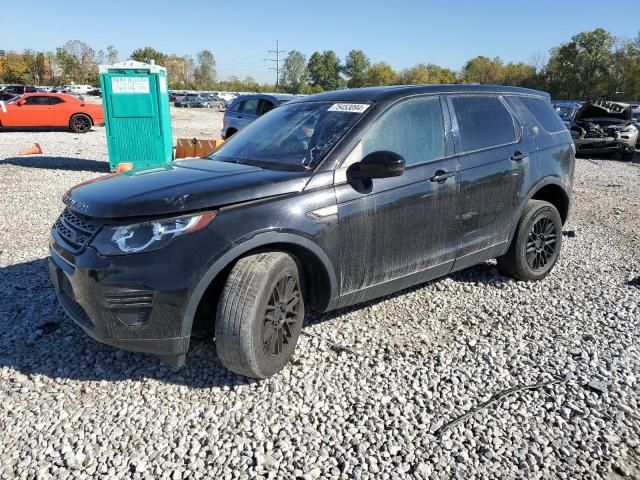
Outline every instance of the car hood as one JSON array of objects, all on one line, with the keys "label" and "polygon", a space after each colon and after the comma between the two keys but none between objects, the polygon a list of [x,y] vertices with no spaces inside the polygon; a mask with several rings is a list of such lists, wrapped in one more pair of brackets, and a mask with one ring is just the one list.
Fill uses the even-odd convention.
[{"label": "car hood", "polygon": [[605,101],[596,101],[592,102],[585,102],[576,113],[574,120],[577,121],[584,121],[590,119],[607,119],[625,121],[631,121],[632,115],[632,110],[629,104]]},{"label": "car hood", "polygon": [[121,218],[171,214],[219,207],[245,201],[253,200],[302,191],[311,173],[270,170],[258,167],[212,160],[193,159],[171,162],[160,167],[103,176],[75,186],[64,195],[63,201],[70,208],[84,215],[100,218]]}]

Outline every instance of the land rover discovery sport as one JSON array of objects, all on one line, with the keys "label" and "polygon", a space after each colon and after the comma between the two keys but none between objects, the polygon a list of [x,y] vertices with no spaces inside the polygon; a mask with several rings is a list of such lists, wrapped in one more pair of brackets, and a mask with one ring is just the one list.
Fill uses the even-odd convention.
[{"label": "land rover discovery sport", "polygon": [[254,121],[206,158],[171,162],[161,167],[106,176],[75,186],[63,196],[66,207],[51,230],[50,255],[51,277],[64,310],[94,339],[120,348],[152,353],[177,366],[182,365],[195,327],[210,328],[221,362],[233,372],[262,379],[284,368],[295,348],[306,310],[325,311],[356,304],[495,258],[500,273],[531,282],[547,276],[561,253],[561,230],[569,212],[574,161],[572,137],[552,107],[546,93],[521,88],[467,85],[373,87],[330,92],[293,100]]}]

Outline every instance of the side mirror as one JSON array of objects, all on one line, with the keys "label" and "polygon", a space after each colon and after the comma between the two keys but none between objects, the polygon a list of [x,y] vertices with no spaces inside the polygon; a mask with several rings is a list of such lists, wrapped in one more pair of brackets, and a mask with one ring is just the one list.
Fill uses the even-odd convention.
[{"label": "side mirror", "polygon": [[22,106],[27,102],[24,100],[20,100],[16,103],[17,105],[18,106]]},{"label": "side mirror", "polygon": [[359,162],[355,163],[348,168],[347,173],[348,177],[355,179],[364,179],[385,178],[399,176],[404,172],[405,165],[405,161],[403,157],[391,151],[376,151],[367,155]]}]

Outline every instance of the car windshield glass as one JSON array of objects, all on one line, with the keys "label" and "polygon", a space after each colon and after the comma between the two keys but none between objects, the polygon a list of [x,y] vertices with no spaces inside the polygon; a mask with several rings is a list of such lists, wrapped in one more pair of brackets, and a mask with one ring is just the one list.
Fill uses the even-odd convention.
[{"label": "car windshield glass", "polygon": [[317,102],[287,104],[271,111],[234,135],[231,140],[215,151],[209,158],[228,162],[248,164],[270,169],[297,171],[313,169],[362,115],[369,105],[365,104]]}]

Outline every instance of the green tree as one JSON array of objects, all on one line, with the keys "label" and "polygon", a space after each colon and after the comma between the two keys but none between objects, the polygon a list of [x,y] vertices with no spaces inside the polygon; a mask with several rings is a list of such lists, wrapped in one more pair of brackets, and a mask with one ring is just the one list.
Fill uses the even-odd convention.
[{"label": "green tree", "polygon": [[166,55],[158,51],[151,47],[146,47],[142,48],[139,48],[133,51],[130,56],[130,59],[146,63],[150,63],[153,59],[157,65],[163,65],[166,58]]},{"label": "green tree", "polygon": [[341,69],[340,60],[334,51],[328,50],[321,53],[315,51],[310,58],[308,65],[308,70],[312,85],[320,87],[323,90],[336,90],[340,85],[340,73]]},{"label": "green tree", "polygon": [[503,83],[506,85],[528,87],[532,88],[536,86],[536,69],[531,65],[522,62],[518,63],[510,63],[504,66],[502,74],[503,78]]},{"label": "green tree", "polygon": [[384,62],[379,62],[374,64],[367,70],[365,78],[365,86],[380,86],[396,84],[399,82],[400,78],[398,74],[391,66]]},{"label": "green tree", "polygon": [[498,57],[493,59],[483,56],[478,56],[468,61],[463,68],[462,73],[462,82],[467,83],[494,84],[501,84],[503,81],[503,61]]},{"label": "green tree", "polygon": [[433,83],[435,82],[431,82],[431,75],[428,68],[425,64],[422,63],[406,69],[405,69],[400,72],[400,79],[401,83],[411,85],[415,85]]},{"label": "green tree", "polygon": [[291,93],[302,93],[306,86],[308,81],[308,74],[306,57],[300,51],[294,50],[288,54],[283,63],[280,83]]},{"label": "green tree", "polygon": [[561,45],[551,50],[551,56],[547,68],[550,86],[555,96],[578,99],[595,98],[606,96],[612,61],[612,50],[615,40],[611,34],[601,27],[590,32],[582,32],[572,37],[570,42]]},{"label": "green tree", "polygon": [[354,49],[350,51],[345,59],[345,63],[343,69],[343,73],[348,77],[347,86],[350,88],[362,87],[365,83],[366,72],[370,66],[370,60],[362,50],[356,50]]},{"label": "green tree", "polygon": [[45,58],[43,53],[29,49],[25,49],[22,56],[23,60],[27,67],[32,82],[37,85],[42,84],[45,76]]},{"label": "green tree", "polygon": [[29,83],[29,68],[22,55],[20,55],[12,51],[8,51],[4,57],[0,57],[0,77],[4,83]]},{"label": "green tree", "polygon": [[212,88],[215,81],[216,74],[215,65],[215,58],[212,52],[206,49],[199,52],[197,56],[197,65],[194,71],[194,83],[197,88],[204,89],[208,89]]}]

